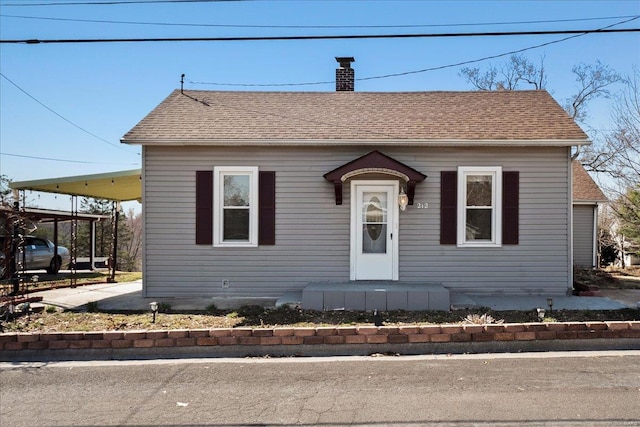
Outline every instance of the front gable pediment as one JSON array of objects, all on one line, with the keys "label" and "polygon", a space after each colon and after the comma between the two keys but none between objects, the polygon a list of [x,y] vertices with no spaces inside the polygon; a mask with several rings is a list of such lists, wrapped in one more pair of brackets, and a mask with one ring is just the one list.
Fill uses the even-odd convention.
[{"label": "front gable pediment", "polygon": [[413,205],[416,184],[425,180],[427,176],[416,170],[376,150],[343,165],[325,174],[324,178],[328,181],[333,183],[335,188],[336,205],[342,205],[342,184],[348,179],[353,178],[359,175],[371,173],[378,173],[393,176],[401,179],[405,181],[407,186],[407,194],[409,201],[409,205]]}]

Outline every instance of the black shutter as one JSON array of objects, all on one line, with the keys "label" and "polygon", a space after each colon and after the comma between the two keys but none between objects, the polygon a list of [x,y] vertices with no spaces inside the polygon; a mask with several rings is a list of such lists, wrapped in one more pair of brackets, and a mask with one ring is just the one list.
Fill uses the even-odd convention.
[{"label": "black shutter", "polygon": [[502,233],[502,243],[508,245],[517,245],[519,242],[519,172],[509,171],[511,172],[503,172],[503,192]]},{"label": "black shutter", "polygon": [[457,171],[441,171],[441,189],[440,200],[441,204],[440,215],[440,244],[457,244],[456,232],[457,230]]},{"label": "black shutter", "polygon": [[213,242],[213,171],[196,171],[196,244],[207,244],[211,245]]},{"label": "black shutter", "polygon": [[259,245],[275,245],[275,171],[259,171],[259,221],[258,231],[259,229],[258,242]]}]

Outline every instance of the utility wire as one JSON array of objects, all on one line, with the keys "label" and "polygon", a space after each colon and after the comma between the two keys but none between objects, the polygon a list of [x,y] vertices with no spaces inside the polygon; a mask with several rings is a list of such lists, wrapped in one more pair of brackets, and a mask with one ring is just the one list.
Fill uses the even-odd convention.
[{"label": "utility wire", "polygon": [[461,62],[447,65],[412,71],[388,74],[384,75],[362,78],[363,81],[368,80],[380,79],[415,74],[455,67],[456,67],[498,58],[519,53],[563,42],[589,34],[590,33],[580,33],[582,34],[577,34],[557,40],[552,41],[533,46],[523,48],[474,60]]},{"label": "utility wire", "polygon": [[434,24],[383,25],[254,25],[232,24],[209,24],[187,23],[154,22],[142,21],[125,21],[109,20],[62,18],[54,17],[43,17],[0,14],[0,17],[7,18],[57,21],[70,22],[93,23],[136,25],[159,26],[234,28],[277,29],[366,29],[389,28],[421,28],[454,27],[488,26],[536,24],[577,22],[618,19],[639,17],[636,15],[567,19],[501,22]]},{"label": "utility wire", "polygon": [[4,74],[0,72],[0,76],[2,77],[19,90],[27,96],[36,102],[49,111],[68,123],[89,135],[101,141],[119,149],[132,153],[121,146],[115,144],[103,138],[98,136],[91,132],[78,125],[55,111],[37,99],[19,86]]},{"label": "utility wire", "polygon": [[[421,73],[462,66],[485,61],[519,53],[559,43],[586,35],[588,33],[582,33],[556,40],[532,46],[527,47],[498,54],[451,64],[444,65],[417,70],[360,78],[354,79],[357,81],[362,81],[387,78]],[[189,84],[203,85],[246,87],[273,87],[296,86],[304,86],[333,84],[333,81],[326,81],[295,83],[271,84],[247,84],[207,82],[201,82],[188,81]],[[627,20],[602,28],[602,30],[631,21]],[[636,16],[630,20],[639,19]]]},{"label": "utility wire", "polygon": [[8,3],[0,6],[24,7],[41,6],[66,6],[89,5],[93,6],[98,5],[115,5],[138,4],[148,4],[191,3],[207,3],[224,2],[257,1],[255,0],[107,0],[103,1],[97,0],[99,1],[84,1],[64,2],[42,3],[43,2],[35,3]]},{"label": "utility wire", "polygon": [[312,40],[338,40],[361,39],[396,39],[419,38],[446,38],[479,37],[522,36],[577,34],[608,33],[621,33],[640,32],[640,28],[630,28],[628,29],[601,29],[583,30],[531,31],[497,32],[453,33],[394,34],[366,35],[335,35],[313,36],[257,36],[235,37],[189,37],[167,38],[145,38],[85,39],[31,39],[9,40],[0,40],[0,43],[9,44],[67,44],[90,43],[119,43],[142,42],[200,42],[204,41],[212,42],[247,41],[289,41]]},{"label": "utility wire", "polygon": [[102,164],[119,165],[136,166],[140,165],[136,163],[123,163],[101,162],[87,161],[75,160],[61,159],[45,157],[32,156],[15,154],[11,153],[4,153],[0,152],[0,156],[6,156],[22,158],[41,160],[60,162],[74,163],[87,164]]},{"label": "utility wire", "polygon": [[[422,69],[396,73],[359,78],[355,78],[355,81],[363,81],[396,77],[407,75],[416,74],[463,66],[511,55],[559,43],[585,35],[586,34],[579,34],[557,40],[506,52],[480,58],[460,62]],[[188,84],[201,85],[226,86],[237,87],[275,87],[298,86],[311,86],[318,85],[333,84],[335,81],[325,81],[275,84],[269,83],[264,84],[234,83],[202,82],[189,80]]]},{"label": "utility wire", "polygon": [[[586,34],[579,34],[557,40],[506,52],[480,58],[449,64],[417,70],[359,78],[355,78],[355,81],[363,81],[388,78],[428,72],[468,65],[519,53],[559,43],[585,35]],[[275,87],[298,86],[311,86],[318,85],[333,84],[335,81],[325,81],[309,82],[293,83],[271,84],[272,83],[262,84],[232,83],[204,82],[190,81],[189,79],[188,83],[198,85],[228,86],[235,87]]]}]

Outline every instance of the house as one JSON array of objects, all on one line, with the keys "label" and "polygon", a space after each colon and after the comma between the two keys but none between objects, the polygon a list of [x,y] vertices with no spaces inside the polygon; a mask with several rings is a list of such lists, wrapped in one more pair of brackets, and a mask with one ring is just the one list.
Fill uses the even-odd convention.
[{"label": "house", "polygon": [[[144,294],[149,297],[184,297],[276,298],[290,291],[313,289],[321,297],[320,308],[371,308],[362,298],[375,298],[384,307],[448,307],[449,292],[515,295],[565,295],[572,290],[571,191],[572,147],[589,144],[587,136],[546,91],[402,92],[354,92],[353,58],[337,58],[336,92],[252,92],[175,90],[123,137],[122,143],[142,145],[144,230]],[[425,303],[430,294],[439,304]]]},{"label": "house", "polygon": [[640,265],[640,255],[637,254],[640,253],[640,249],[636,246],[629,245],[625,248],[624,261],[624,265],[628,267],[629,266],[633,266]]},{"label": "house", "polygon": [[575,160],[572,163],[572,173],[573,181],[572,185],[573,201],[573,261],[575,266],[586,268],[593,268],[598,266],[598,205],[608,201],[608,200],[599,187],[587,172],[579,161]]}]

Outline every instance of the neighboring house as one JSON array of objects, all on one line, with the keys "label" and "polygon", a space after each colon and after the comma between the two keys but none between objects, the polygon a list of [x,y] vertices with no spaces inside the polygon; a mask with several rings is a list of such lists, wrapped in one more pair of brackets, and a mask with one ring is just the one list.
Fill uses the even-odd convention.
[{"label": "neighboring house", "polygon": [[614,264],[615,265],[623,268],[640,265],[640,245],[635,244],[627,239],[624,233],[620,233],[620,223],[618,218],[615,218],[611,225],[610,232],[612,235],[615,242],[617,253],[617,259]]},{"label": "neighboring house", "polygon": [[[353,91],[352,58],[339,58],[341,65],[336,72],[337,92],[237,92],[176,90],[123,137],[122,143],[142,145],[144,230],[144,294],[148,297],[278,297],[289,291],[299,291],[311,284],[328,284],[337,289],[369,284],[407,289],[404,302],[427,284],[439,284],[448,292],[562,295],[572,289],[571,218],[571,147],[590,144],[586,135],[546,91],[511,91],[362,93]],[[406,210],[400,209],[398,201],[407,202]]]},{"label": "neighboring house", "polygon": [[624,265],[628,267],[629,266],[633,266],[640,265],[640,255],[638,255],[640,252],[640,247],[628,245],[625,249],[624,260]]},{"label": "neighboring house", "polygon": [[606,197],[596,183],[586,171],[580,162],[576,160],[572,162],[573,168],[573,260],[575,266],[590,268],[598,267],[598,205],[608,201]]}]

